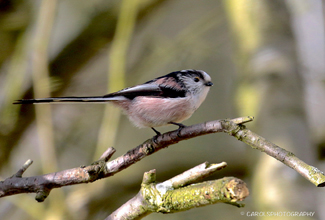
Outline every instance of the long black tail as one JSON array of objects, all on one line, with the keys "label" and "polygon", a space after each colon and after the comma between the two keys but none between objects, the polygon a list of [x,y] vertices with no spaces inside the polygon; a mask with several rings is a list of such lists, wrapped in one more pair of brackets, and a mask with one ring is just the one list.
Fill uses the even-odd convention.
[{"label": "long black tail", "polygon": [[94,97],[65,97],[51,98],[31,99],[24,99],[15,101],[13,104],[32,104],[51,103],[67,103],[72,102],[70,103],[83,102],[92,102],[102,103],[114,100],[121,100],[121,97],[110,97],[96,96]]}]

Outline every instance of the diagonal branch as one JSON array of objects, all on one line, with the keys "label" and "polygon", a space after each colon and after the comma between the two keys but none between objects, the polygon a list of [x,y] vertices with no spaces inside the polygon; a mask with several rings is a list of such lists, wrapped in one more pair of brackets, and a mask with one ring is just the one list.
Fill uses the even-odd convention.
[{"label": "diagonal branch", "polygon": [[178,142],[199,136],[213,133],[224,132],[235,137],[239,140],[244,142],[253,148],[258,149],[277,159],[298,172],[308,180],[317,186],[321,187],[325,186],[325,177],[323,173],[316,168],[305,163],[291,153],[283,149],[252,132],[241,124],[254,120],[252,117],[242,117],[242,118],[219,120],[207,122],[186,127],[180,130],[171,131],[149,139],[140,145],[121,156],[111,161],[107,160],[116,151],[111,148],[105,152],[101,159],[90,165],[38,176],[23,178],[15,175],[0,182],[0,197],[23,193],[37,193],[36,200],[41,202],[47,197],[51,189],[65,186],[91,182],[111,176],[123,170],[144,158],[160,150]]},{"label": "diagonal branch", "polygon": [[233,134],[237,139],[242,141],[250,146],[254,149],[257,149],[280,161],[289,167],[293,169],[312,183],[318,187],[325,187],[325,178],[324,173],[317,168],[313,166],[307,164],[296,156],[291,152],[284,149],[269,141],[246,128],[243,125],[237,133]]}]

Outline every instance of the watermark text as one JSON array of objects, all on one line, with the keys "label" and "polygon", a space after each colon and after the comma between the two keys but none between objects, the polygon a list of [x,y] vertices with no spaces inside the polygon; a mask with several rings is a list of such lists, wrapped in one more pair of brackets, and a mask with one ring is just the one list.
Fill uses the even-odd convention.
[{"label": "watermark text", "polygon": [[315,213],[316,212],[298,211],[281,211],[275,212],[271,211],[267,212],[263,211],[259,212],[255,211],[247,211],[245,212],[243,211],[239,213],[242,215],[244,215],[248,217],[259,217],[263,216],[270,217],[313,217]]}]

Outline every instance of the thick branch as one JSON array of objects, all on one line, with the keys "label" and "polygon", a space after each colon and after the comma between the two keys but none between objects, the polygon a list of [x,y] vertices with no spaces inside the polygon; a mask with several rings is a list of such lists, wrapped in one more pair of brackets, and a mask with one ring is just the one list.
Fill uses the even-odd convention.
[{"label": "thick branch", "polygon": [[[226,165],[224,162],[220,164],[213,164],[210,166],[206,162],[185,172],[162,183],[154,183],[156,175],[155,170],[152,170],[144,174],[144,176],[140,191],[137,195],[123,205],[109,216],[106,220],[129,219],[140,219],[153,212],[168,213],[178,212],[188,210],[196,207],[200,207],[221,202],[231,204],[240,207],[244,205],[237,202],[247,197],[249,193],[245,183],[241,180],[233,177],[227,177],[217,180],[209,181],[188,185],[185,187],[180,187],[174,188],[175,183],[180,182],[193,183],[213,173],[221,167]],[[211,167],[214,167],[212,172]]]}]

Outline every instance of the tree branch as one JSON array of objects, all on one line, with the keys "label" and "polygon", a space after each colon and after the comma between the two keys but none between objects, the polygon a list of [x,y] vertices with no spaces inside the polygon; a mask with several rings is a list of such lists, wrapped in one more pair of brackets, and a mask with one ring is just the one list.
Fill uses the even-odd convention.
[{"label": "tree branch", "polygon": [[257,149],[261,151],[278,160],[294,170],[304,177],[309,181],[318,187],[325,187],[325,178],[324,173],[317,168],[313,166],[307,164],[303,161],[297,157],[291,152],[284,149],[276,145],[262,137],[251,131],[244,126],[240,126],[240,129],[236,133],[232,133],[232,129],[234,129],[237,125],[231,125],[229,128],[230,134],[234,136],[239,140],[242,141],[250,146],[254,149]]},{"label": "tree branch", "polygon": [[209,181],[193,184],[192,183],[196,182],[222,168],[226,166],[225,162],[218,164],[209,164],[206,162],[162,183],[155,184],[156,176],[156,171],[152,170],[145,173],[143,179],[139,193],[107,217],[106,220],[131,219],[140,219],[153,212],[168,213],[180,212],[194,208],[222,202],[234,205],[238,207],[243,207],[243,204],[237,203],[248,196],[249,192],[245,184],[242,180],[232,177],[227,177],[217,180]]},{"label": "tree branch", "polygon": [[325,186],[325,177],[323,173],[316,168],[305,163],[291,153],[270,142],[247,129],[247,128],[241,124],[254,120],[252,117],[242,117],[242,118],[219,120],[207,122],[186,127],[180,130],[171,131],[147,140],[144,143],[129,151],[125,154],[111,161],[107,161],[115,151],[113,148],[109,148],[99,160],[89,166],[85,166],[39,176],[29,177],[22,177],[15,175],[0,182],[0,197],[23,193],[38,193],[37,201],[44,201],[51,189],[70,185],[93,182],[99,179],[111,176],[119,172],[146,157],[166,147],[184,140],[211,133],[224,132],[235,137],[239,140],[244,142],[253,148],[258,149],[277,159],[298,172],[308,180],[319,187]]}]

